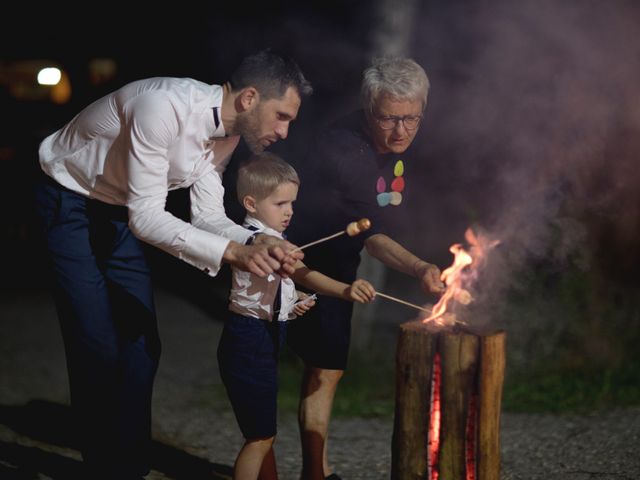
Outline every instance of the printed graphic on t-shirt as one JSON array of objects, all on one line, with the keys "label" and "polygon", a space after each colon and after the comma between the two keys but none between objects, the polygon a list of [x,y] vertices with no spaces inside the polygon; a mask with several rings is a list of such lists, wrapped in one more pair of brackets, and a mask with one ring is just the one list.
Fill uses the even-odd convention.
[{"label": "printed graphic on t-shirt", "polygon": [[379,177],[376,184],[377,202],[380,207],[384,207],[388,205],[397,206],[401,204],[402,200],[402,193],[405,187],[404,175],[404,164],[402,160],[397,160],[394,166],[393,173],[394,177],[390,185],[390,191],[387,191],[387,184],[383,176]]}]

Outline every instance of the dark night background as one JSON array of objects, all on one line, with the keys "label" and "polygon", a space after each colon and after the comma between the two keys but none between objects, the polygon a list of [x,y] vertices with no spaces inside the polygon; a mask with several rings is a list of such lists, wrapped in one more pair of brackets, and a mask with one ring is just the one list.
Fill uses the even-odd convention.
[{"label": "dark night background", "polygon": [[[510,329],[513,364],[528,367],[552,363],[557,366],[638,365],[637,344],[640,328],[640,283],[638,279],[640,226],[640,45],[637,40],[640,5],[631,1],[454,2],[442,1],[413,2],[412,23],[401,30],[409,35],[408,54],[424,66],[432,82],[429,102],[419,138],[422,161],[419,172],[412,180],[424,186],[416,203],[414,232],[405,242],[410,249],[444,268],[452,261],[447,247],[461,241],[467,225],[478,226],[502,242],[481,276],[474,316]],[[380,37],[380,18],[370,1],[290,1],[188,7],[185,3],[145,10],[110,11],[108,5],[91,6],[91,11],[23,7],[3,20],[14,25],[0,32],[0,59],[2,63],[0,157],[3,176],[1,245],[3,291],[42,287],[41,260],[32,235],[28,188],[38,142],[94,99],[130,81],[151,76],[187,76],[211,83],[223,82],[242,56],[268,46],[294,56],[315,88],[313,97],[305,101],[288,139],[273,148],[294,164],[302,159],[309,140],[319,126],[356,106],[360,75],[375,50],[374,39]],[[69,74],[74,94],[66,105],[56,105],[46,100],[18,101],[10,94],[6,72],[17,60],[48,59],[58,62]],[[224,294],[210,296],[209,291],[224,292],[228,275],[211,280],[163,254],[152,252],[157,282],[211,312],[224,307]],[[94,58],[112,58],[117,64],[117,76],[96,87],[89,82],[87,63]],[[429,302],[405,279],[390,273],[385,290],[416,303]],[[184,215],[184,193],[172,194],[169,207]]]},{"label": "dark night background", "polygon": [[[29,190],[25,188],[37,160],[36,151],[38,142],[49,133],[58,128],[91,101],[129,81],[152,76],[187,76],[211,83],[223,83],[243,56],[265,47],[271,47],[295,58],[315,88],[314,96],[305,102],[287,140],[273,148],[293,163],[303,160],[305,149],[315,129],[337,116],[357,106],[357,95],[361,74],[373,54],[372,39],[376,21],[371,2],[273,2],[258,5],[242,2],[237,5],[142,11],[79,13],[80,19],[70,18],[70,13],[51,8],[40,11],[35,17],[25,10],[15,18],[20,27],[2,33],[4,67],[8,68],[17,61],[25,59],[48,59],[59,63],[69,74],[73,94],[67,103],[58,106],[47,100],[18,102],[3,88],[3,115],[2,144],[5,154],[3,163],[15,179],[3,193],[2,204],[6,207],[6,231],[2,238],[10,267],[3,279],[11,287],[37,282],[30,264],[39,262],[30,229]],[[448,245],[460,237],[468,220],[437,207],[431,216],[408,241],[425,257],[439,255],[438,263],[445,266],[449,261]],[[203,293],[211,289],[211,282],[197,272],[157,251],[150,251],[159,272],[158,281],[180,291],[206,308],[215,308]],[[432,201],[442,193],[428,190],[456,181],[447,166],[425,161],[421,169],[425,198]],[[437,91],[439,81],[460,82],[458,76],[444,60],[441,40],[428,47],[441,59],[431,67],[424,63]],[[117,62],[116,76],[100,86],[91,84],[88,63],[95,58],[111,58]],[[187,191],[170,194],[169,209],[185,217]],[[433,93],[427,115],[433,117],[445,100]],[[442,225],[437,236],[428,235],[432,245],[426,250],[423,243],[436,218]],[[435,138],[429,127],[440,123],[434,119],[425,122],[423,138],[427,143]],[[424,14],[436,6],[446,18],[452,15],[451,8],[442,3],[426,8]],[[232,197],[227,206],[231,216],[241,214]],[[233,163],[224,182],[232,189]],[[443,181],[432,182],[429,178],[437,168]],[[227,285],[227,277],[221,276],[213,285]],[[241,147],[235,156],[241,158],[247,154]],[[176,274],[185,280],[174,282]]]}]

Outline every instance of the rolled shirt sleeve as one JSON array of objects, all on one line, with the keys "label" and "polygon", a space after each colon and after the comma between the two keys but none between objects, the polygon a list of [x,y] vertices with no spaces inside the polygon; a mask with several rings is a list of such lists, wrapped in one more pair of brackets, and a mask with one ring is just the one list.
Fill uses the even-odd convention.
[{"label": "rolled shirt sleeve", "polygon": [[[199,193],[204,202],[211,201],[211,209],[218,214],[205,220],[200,218],[194,223],[185,222],[165,210],[167,194],[167,175],[169,167],[168,150],[179,129],[179,120],[173,111],[170,102],[163,102],[162,94],[139,97],[129,107],[137,113],[130,116],[125,126],[130,132],[128,150],[128,196],[129,222],[132,232],[140,239],[162,249],[213,276],[219,271],[224,253],[231,239],[242,241],[250,236],[250,232],[235,224],[224,215],[222,182],[215,170],[205,176],[209,180],[201,182],[196,181],[198,191],[202,192],[204,186],[209,189],[209,196]],[[219,188],[215,187],[215,176],[220,184]]]},{"label": "rolled shirt sleeve", "polygon": [[237,224],[227,217],[223,204],[224,190],[221,179],[220,174],[215,171],[212,171],[193,184],[190,190],[191,218],[192,224],[202,230],[217,234],[239,243],[243,243],[254,233]]},{"label": "rolled shirt sleeve", "polygon": [[195,227],[216,234],[243,244],[254,233],[237,224],[227,217],[224,206],[224,188],[222,182],[222,173],[239,141],[239,137],[231,137],[215,141],[213,148],[215,163],[215,167],[210,169],[206,174],[199,176],[190,189],[191,222]]},{"label": "rolled shirt sleeve", "polygon": [[[251,234],[226,218],[223,205],[222,173],[240,137],[227,137],[222,124],[216,123],[212,112],[222,107],[222,87],[184,78],[155,77],[130,83],[92,103],[62,128],[45,138],[39,148],[40,163],[44,171],[63,186],[87,197],[113,205],[127,205],[129,212],[129,227],[139,239],[213,275],[217,273],[230,239],[242,242]],[[195,206],[190,224],[176,217],[166,210],[167,191],[193,187],[192,202]]]}]

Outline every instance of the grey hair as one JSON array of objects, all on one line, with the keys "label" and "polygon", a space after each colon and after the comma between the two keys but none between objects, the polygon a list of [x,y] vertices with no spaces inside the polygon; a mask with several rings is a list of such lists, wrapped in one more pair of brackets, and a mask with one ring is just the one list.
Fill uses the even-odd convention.
[{"label": "grey hair", "polygon": [[421,100],[423,109],[426,107],[428,91],[430,86],[429,80],[423,68],[412,59],[400,57],[380,57],[373,60],[371,66],[364,70],[361,88],[361,99],[363,107],[367,112],[372,112],[376,103],[382,95],[388,95],[398,99],[412,101]]},{"label": "grey hair", "polygon": [[300,186],[299,176],[293,167],[278,156],[269,152],[264,152],[260,154],[254,154],[244,163],[239,167],[237,183],[237,197],[241,204],[245,196],[252,196],[257,200],[261,200],[267,197],[276,190],[277,187],[285,183],[293,183]]}]

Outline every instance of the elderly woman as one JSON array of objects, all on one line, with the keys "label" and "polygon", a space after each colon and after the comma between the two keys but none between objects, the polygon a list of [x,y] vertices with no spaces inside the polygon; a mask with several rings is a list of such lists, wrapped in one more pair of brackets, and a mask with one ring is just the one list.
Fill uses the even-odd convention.
[{"label": "elderly woman", "polygon": [[[414,255],[394,239],[397,233],[410,228],[407,201],[411,188],[411,170],[418,167],[411,146],[419,130],[426,105],[429,82],[425,71],[415,61],[405,58],[386,58],[376,60],[364,73],[361,89],[362,109],[346,116],[319,134],[309,156],[299,166],[304,187],[296,205],[297,214],[289,230],[289,240],[300,245],[342,229],[351,222],[365,217],[371,219],[371,229],[355,237],[344,236],[305,251],[307,264],[340,281],[351,283],[355,278],[362,249],[389,267],[417,278],[426,292],[438,293],[443,289],[438,268]],[[338,383],[346,367],[350,340],[352,303],[334,298],[322,297],[304,320],[290,327],[288,342],[304,361],[305,369],[300,401],[299,418],[303,448],[303,479],[336,479],[340,476],[331,472],[327,461],[326,442],[332,403]]]}]

